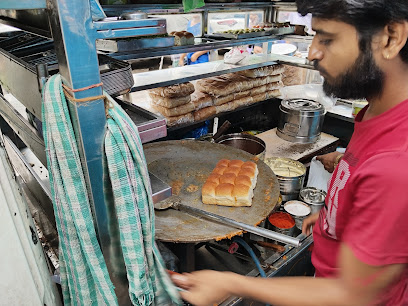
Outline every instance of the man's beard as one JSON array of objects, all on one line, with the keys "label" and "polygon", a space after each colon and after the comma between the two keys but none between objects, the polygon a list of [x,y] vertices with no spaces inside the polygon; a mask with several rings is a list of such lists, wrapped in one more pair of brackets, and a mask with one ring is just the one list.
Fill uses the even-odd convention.
[{"label": "man's beard", "polygon": [[[384,84],[384,74],[376,64],[373,58],[370,48],[367,52],[360,52],[359,56],[351,67],[346,72],[332,80],[325,80],[323,84],[323,91],[329,96],[331,95],[339,98],[348,99],[369,99],[380,95],[383,89]],[[323,69],[319,67],[318,62],[315,63],[315,68],[327,75],[327,72]]]}]

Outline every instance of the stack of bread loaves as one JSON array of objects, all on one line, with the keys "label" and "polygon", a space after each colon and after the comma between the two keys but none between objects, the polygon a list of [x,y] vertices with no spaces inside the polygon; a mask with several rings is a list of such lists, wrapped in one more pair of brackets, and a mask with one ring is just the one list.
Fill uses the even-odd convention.
[{"label": "stack of bread loaves", "polygon": [[189,123],[194,121],[193,110],[195,109],[195,105],[191,101],[191,95],[194,91],[194,85],[189,82],[186,83],[178,84],[165,87],[162,87],[149,90],[149,95],[152,101],[152,107],[166,118],[167,124],[168,126],[172,126],[185,123]]},{"label": "stack of bread loaves", "polygon": [[249,161],[245,162],[240,160],[228,160],[224,159],[219,161],[214,169],[207,179],[202,188],[202,202],[205,204],[212,204],[228,206],[251,206],[254,193],[253,191],[256,185],[258,172],[257,165],[253,162]]},{"label": "stack of bread loaves", "polygon": [[273,65],[254,69],[212,77],[198,81],[196,85],[197,90],[212,96],[213,101],[216,113],[230,111],[238,107],[253,104],[270,98],[280,96],[279,88],[282,88],[282,75],[283,69],[281,65]]}]

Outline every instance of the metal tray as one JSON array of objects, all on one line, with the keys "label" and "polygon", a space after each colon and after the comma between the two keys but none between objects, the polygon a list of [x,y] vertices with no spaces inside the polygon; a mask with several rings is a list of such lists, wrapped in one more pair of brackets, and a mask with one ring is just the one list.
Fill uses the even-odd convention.
[{"label": "metal tray", "polygon": [[220,39],[241,39],[259,37],[263,36],[276,35],[283,35],[290,34],[294,33],[294,27],[283,27],[281,28],[274,28],[260,32],[255,32],[238,34],[226,33],[216,33],[205,35],[205,36],[209,38]]},{"label": "metal tray", "polygon": [[165,119],[154,114],[142,108],[123,100],[117,97],[116,100],[129,116],[136,125],[137,126],[142,143],[146,143],[157,139],[162,138],[167,136],[167,130],[166,123]]},{"label": "metal tray", "polygon": [[174,46],[174,36],[167,37],[147,38],[122,39],[118,40],[106,39],[102,39],[96,40],[96,46],[97,50],[109,52],[122,52],[133,51],[142,49],[146,49],[164,47],[169,47]]}]

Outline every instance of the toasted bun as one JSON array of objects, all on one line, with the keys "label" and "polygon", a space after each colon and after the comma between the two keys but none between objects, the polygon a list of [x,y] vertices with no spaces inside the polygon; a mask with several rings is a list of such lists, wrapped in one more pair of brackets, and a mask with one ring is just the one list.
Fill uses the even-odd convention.
[{"label": "toasted bun", "polygon": [[225,166],[217,166],[213,171],[212,173],[221,175],[225,173],[223,172],[228,168]]},{"label": "toasted bun", "polygon": [[252,182],[251,180],[248,176],[242,175],[238,175],[240,176],[237,176],[235,180],[235,182],[236,186],[237,184],[244,185],[251,187],[252,186]]},{"label": "toasted bun", "polygon": [[224,159],[220,160],[217,164],[216,167],[221,166],[228,167],[230,161],[226,159]]},{"label": "toasted bun", "polygon": [[235,184],[236,176],[236,175],[232,173],[228,173],[226,174],[224,173],[221,177],[220,175],[219,182],[221,184],[226,183],[231,184]]},{"label": "toasted bun", "polygon": [[226,174],[234,174],[236,177],[241,170],[241,168],[239,167],[232,167],[230,166],[226,169],[225,170],[223,174],[225,175]]},{"label": "toasted bun", "polygon": [[213,204],[216,199],[215,192],[216,188],[218,185],[218,184],[210,182],[207,182],[203,185],[202,190],[202,202],[205,204]]},{"label": "toasted bun", "polygon": [[214,183],[218,185],[220,183],[220,179],[221,175],[219,174],[213,173],[207,178],[206,182],[209,182]]},{"label": "toasted bun", "polygon": [[232,194],[235,199],[237,206],[251,206],[252,203],[253,191],[251,187],[246,185],[239,184],[235,185],[235,186]]},{"label": "toasted bun", "polygon": [[247,168],[254,169],[254,171],[257,167],[257,166],[254,162],[250,161],[246,161],[248,162],[243,163],[241,167],[242,169],[246,169]]},{"label": "toasted bun", "polygon": [[240,160],[220,160],[217,165],[207,179],[202,189],[202,199],[204,204],[213,204],[229,206],[251,206],[252,203],[253,191],[256,185],[258,170],[256,164],[252,162],[244,162]]},{"label": "toasted bun", "polygon": [[229,164],[230,167],[240,167],[245,163],[241,160],[231,160]]}]

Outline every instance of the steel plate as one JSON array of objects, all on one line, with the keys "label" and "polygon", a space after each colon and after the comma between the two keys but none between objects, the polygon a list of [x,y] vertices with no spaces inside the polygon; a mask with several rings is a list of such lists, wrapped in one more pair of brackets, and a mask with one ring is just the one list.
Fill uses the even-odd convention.
[{"label": "steel plate", "polygon": [[[179,140],[152,143],[144,145],[144,149],[149,171],[174,188],[173,193],[180,196],[184,204],[192,206],[242,222],[255,226],[262,222],[276,206],[279,194],[279,185],[276,177],[273,172],[266,164],[247,152],[226,145],[192,140]],[[257,163],[259,172],[254,193],[253,203],[251,207],[229,207],[203,204],[201,200],[201,189],[206,179],[220,159],[239,159],[245,161],[251,160]],[[172,209],[163,211],[156,211],[156,239],[169,242],[189,243],[230,238],[241,233],[243,231],[209,221]]]}]

